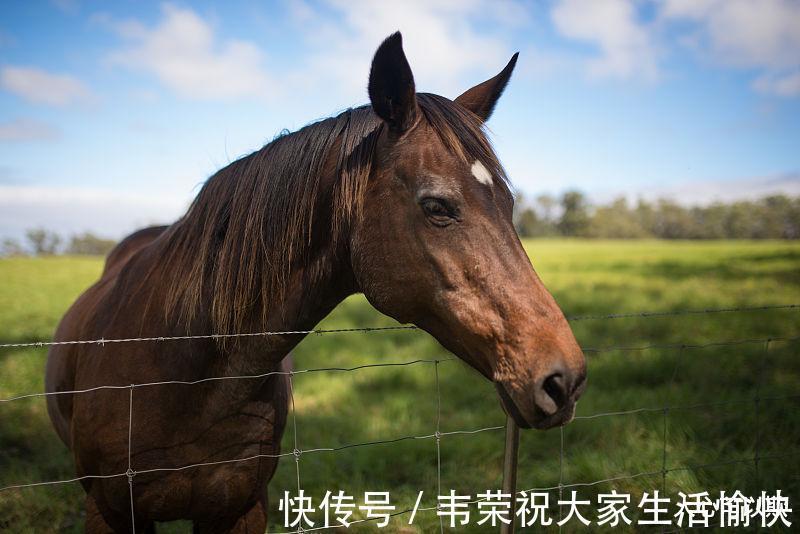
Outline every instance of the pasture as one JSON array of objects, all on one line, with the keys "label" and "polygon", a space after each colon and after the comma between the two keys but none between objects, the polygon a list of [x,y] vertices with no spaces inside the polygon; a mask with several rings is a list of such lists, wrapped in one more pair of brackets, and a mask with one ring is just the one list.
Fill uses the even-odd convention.
[{"label": "pasture", "polygon": [[[656,473],[578,488],[581,499],[614,489],[637,497],[664,484],[673,500],[679,491],[742,491],[749,495],[781,489],[796,510],[800,492],[800,463],[796,454],[800,440],[800,412],[796,395],[800,394],[799,341],[776,341],[711,346],[588,353],[589,385],[578,407],[577,416],[671,405],[665,428],[663,411],[648,411],[591,419],[578,419],[563,430],[564,460],[559,464],[560,430],[522,432],[517,489],[596,481],[620,476]],[[525,243],[537,271],[568,316],[800,303],[800,244],[788,242],[713,242],[532,240]],[[437,409],[433,363],[345,372],[312,373],[294,376],[298,448],[304,450],[432,434],[436,429]],[[389,491],[398,510],[412,507],[418,491],[425,490],[423,505],[433,506],[437,480],[436,444],[433,439],[408,440],[300,456],[301,486],[318,502],[327,490],[343,490],[361,503],[364,491]],[[583,349],[674,344],[696,345],[749,339],[790,338],[800,336],[800,309],[674,316],[584,320],[571,323]],[[101,273],[101,258],[56,257],[0,259],[0,342],[48,340],[65,308]],[[73,470],[67,452],[50,428],[43,398],[0,403],[0,485],[70,478]],[[451,358],[421,330],[309,335],[294,353],[295,368],[348,367],[369,363]],[[82,491],[78,484],[0,492],[0,530],[15,532],[81,531]],[[501,487],[504,432],[500,431],[445,435],[441,441],[442,490],[468,494]],[[456,360],[440,362],[441,432],[472,430],[505,424],[494,387]],[[46,349],[0,349],[0,398],[41,391]],[[320,329],[391,325],[395,322],[375,312],[361,296],[348,299],[320,325]],[[295,461],[284,457],[270,486],[271,531],[282,531],[278,500],[284,490],[296,490]],[[407,514],[394,519],[383,532],[428,532],[439,528],[434,512],[424,512],[409,527]],[[294,449],[291,415],[282,450]],[[161,526],[161,532],[187,532],[188,524]],[[352,526],[350,532],[373,532],[373,526]],[[581,525],[573,520],[563,531],[577,531]],[[463,532],[485,532],[473,522]],[[756,471],[753,456],[763,456]],[[596,506],[586,512],[594,521]]]}]

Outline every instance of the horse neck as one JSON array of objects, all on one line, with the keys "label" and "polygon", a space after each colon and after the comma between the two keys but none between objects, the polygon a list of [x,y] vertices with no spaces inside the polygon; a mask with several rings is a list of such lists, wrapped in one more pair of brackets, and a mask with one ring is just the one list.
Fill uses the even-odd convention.
[{"label": "horse neck", "polygon": [[[313,259],[306,264],[293,266],[287,276],[287,282],[284,292],[271,304],[269,314],[265,321],[257,312],[250,318],[243,330],[247,332],[268,332],[307,331],[312,329],[344,299],[358,290],[349,260],[349,246],[341,239],[335,251],[329,243],[314,247]],[[258,373],[276,369],[284,357],[304,338],[304,334],[277,336],[270,335],[241,338],[237,348],[228,358],[225,373]],[[320,236],[319,241],[330,241],[328,236]]]}]

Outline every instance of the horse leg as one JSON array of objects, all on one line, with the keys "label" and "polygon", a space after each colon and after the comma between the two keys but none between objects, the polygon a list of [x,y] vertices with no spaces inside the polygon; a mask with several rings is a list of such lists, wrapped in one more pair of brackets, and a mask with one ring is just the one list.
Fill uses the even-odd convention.
[{"label": "horse leg", "polygon": [[[91,495],[87,495],[85,506],[86,513],[85,522],[85,530],[86,534],[111,534],[121,532],[129,532],[132,530],[128,518],[121,518],[117,523],[116,528],[110,525],[100,511],[96,501]],[[142,532],[145,534],[156,534],[155,522],[151,522],[142,526],[137,525],[137,532]]]},{"label": "horse leg", "polygon": [[85,504],[86,517],[85,518],[85,530],[86,534],[112,534],[116,532],[106,521],[104,517],[101,513],[94,498],[90,495],[87,494]]},{"label": "horse leg", "polygon": [[223,523],[219,522],[194,522],[193,534],[262,534],[266,531],[267,521],[267,514],[266,493],[264,498],[257,501],[250,509],[237,519]]}]

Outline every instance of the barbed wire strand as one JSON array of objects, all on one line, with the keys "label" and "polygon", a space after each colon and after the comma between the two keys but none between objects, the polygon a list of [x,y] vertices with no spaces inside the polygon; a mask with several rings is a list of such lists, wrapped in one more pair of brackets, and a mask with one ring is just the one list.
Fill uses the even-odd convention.
[{"label": "barbed wire strand", "polygon": [[[298,496],[302,495],[301,494],[300,460],[301,455],[301,451],[298,444],[297,417],[297,412],[294,397],[294,385],[293,374],[289,373],[289,390],[291,405],[294,448],[292,452],[295,460],[297,486]],[[300,524],[300,530],[302,530],[302,521]]]},{"label": "barbed wire strand", "polygon": [[626,352],[638,352],[650,350],[672,350],[680,348],[685,349],[699,349],[712,347],[731,346],[747,344],[755,344],[762,343],[769,339],[773,342],[792,342],[800,340],[800,336],[795,336],[791,337],[750,338],[694,344],[671,343],[661,344],[653,344],[638,346],[612,346],[596,348],[583,348],[583,353]]},{"label": "barbed wire strand", "polygon": [[[437,495],[442,495],[441,480],[441,421],[441,396],[439,376],[439,362],[437,359],[434,363],[435,386],[436,394],[436,432],[435,430],[436,442],[437,472]],[[440,534],[444,534],[444,526],[443,517],[439,515]],[[439,509],[438,498],[436,501],[436,509]]]},{"label": "barbed wire strand", "polygon": [[[296,371],[273,371],[252,375],[241,375],[209,377],[192,381],[171,380],[159,381],[135,384],[135,387],[148,387],[166,385],[193,385],[213,381],[239,379],[243,380],[264,378],[274,375],[288,375],[306,373],[331,371],[348,372],[369,368],[393,366],[404,366],[427,362],[432,363],[435,359],[418,359],[413,361],[370,364],[361,365],[348,368],[342,367],[335,367],[315,368]],[[800,336],[788,337],[752,338],[694,344],[681,344],[677,343],[661,344],[654,344],[639,346],[612,346],[600,348],[582,348],[584,352],[596,353],[611,352],[632,352],[652,350],[685,349],[699,349],[711,347],[730,346],[769,342],[794,342],[800,340]],[[128,389],[128,385],[104,385],[85,389],[55,392],[42,392],[20,395],[8,398],[0,399],[0,403],[9,402],[26,398],[56,395],[78,394],[107,389]],[[454,358],[447,358],[437,360],[443,362],[456,360]]]},{"label": "barbed wire strand", "polygon": [[[686,410],[692,410],[701,408],[716,407],[740,404],[750,404],[755,401],[751,398],[749,399],[738,399],[700,403],[696,403],[677,405],[670,405],[668,409],[672,412]],[[623,410],[606,412],[601,412],[583,416],[576,416],[574,420],[586,420],[612,416],[618,416],[629,415],[652,412],[663,412],[664,407],[644,407],[627,410]],[[800,393],[798,394],[792,394],[762,397],[760,401],[789,400],[800,398]]]},{"label": "barbed wire strand", "polygon": [[[393,325],[389,326],[296,330],[252,332],[248,333],[213,334],[170,336],[132,337],[128,338],[54,341],[8,342],[0,343],[0,349],[7,348],[27,348],[68,345],[118,343],[139,342],[160,342],[211,339],[223,339],[241,337],[259,337],[293,335],[350,333],[358,332],[362,333],[404,330],[421,330],[415,325]],[[667,311],[645,311],[616,313],[604,315],[581,315],[566,317],[570,321],[576,321],[630,318],[645,318],[705,314],[800,309],[800,304],[782,304],[761,306],[695,309]]]},{"label": "barbed wire strand", "polygon": [[684,343],[678,350],[671,376],[664,393],[663,419],[662,442],[662,473],[661,477],[662,493],[666,496],[667,466],[667,447],[671,392],[676,379],[683,355],[686,348]]},{"label": "barbed wire strand", "polygon": [[[300,374],[322,372],[351,372],[364,369],[384,367],[399,367],[413,365],[420,363],[431,363],[437,360],[429,359],[416,359],[411,361],[364,364],[351,367],[328,367],[304,369],[295,371],[273,371],[250,375],[236,375],[208,377],[191,381],[173,380],[156,381],[134,384],[136,388],[169,385],[181,385],[190,386],[209,382],[225,380],[240,380],[261,379],[276,375],[281,376],[291,376]],[[0,403],[35,397],[86,393],[108,389],[127,389],[130,385],[103,385],[84,389],[63,391],[31,393],[8,398],[0,399]],[[456,358],[444,358],[437,361],[442,362],[453,362]]]},{"label": "barbed wire strand", "polygon": [[133,478],[135,474],[132,468],[132,432],[133,410],[133,396],[134,386],[132,383],[129,388],[129,406],[128,429],[128,459],[127,457],[128,462],[126,474],[128,481],[130,500],[130,507],[132,532],[136,533],[134,496],[133,491]]},{"label": "barbed wire strand", "polygon": [[[563,482],[564,478],[563,474],[564,458],[564,443],[565,439],[564,432],[564,427],[563,425],[559,427],[560,438],[559,453],[559,481],[558,485],[559,501],[562,501],[563,499]],[[563,505],[559,502],[559,521],[563,520]],[[559,523],[559,534],[562,529]]]},{"label": "barbed wire strand", "polygon": [[757,363],[758,367],[756,375],[756,395],[754,400],[755,404],[755,456],[754,465],[756,486],[758,486],[760,478],[759,465],[759,458],[761,438],[760,433],[760,420],[761,388],[764,377],[765,367],[767,364],[771,340],[768,339],[764,345],[764,349]]}]

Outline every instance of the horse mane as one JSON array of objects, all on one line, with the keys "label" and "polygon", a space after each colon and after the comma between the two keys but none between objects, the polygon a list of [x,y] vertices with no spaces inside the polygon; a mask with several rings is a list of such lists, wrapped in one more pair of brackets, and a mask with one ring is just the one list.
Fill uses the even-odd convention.
[{"label": "horse mane", "polygon": [[[323,237],[333,248],[345,238],[351,223],[360,217],[363,193],[375,163],[375,147],[384,124],[368,105],[351,109],[278,137],[259,150],[224,167],[208,179],[182,218],[170,227],[164,235],[157,264],[166,284],[165,313],[173,322],[176,317],[188,330],[204,305],[210,304],[209,317],[215,334],[230,334],[245,331],[254,312],[264,325],[271,312],[270,303],[281,302],[292,266],[311,260],[312,239]],[[417,100],[422,116],[438,134],[447,148],[467,162],[481,161],[504,186],[508,186],[507,178],[484,133],[482,121],[460,105],[438,95],[418,93]],[[335,165],[333,184],[323,182],[330,175],[332,161]],[[311,235],[322,230],[331,232],[328,236]],[[322,225],[314,218],[329,217]]]}]

